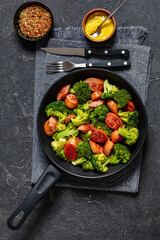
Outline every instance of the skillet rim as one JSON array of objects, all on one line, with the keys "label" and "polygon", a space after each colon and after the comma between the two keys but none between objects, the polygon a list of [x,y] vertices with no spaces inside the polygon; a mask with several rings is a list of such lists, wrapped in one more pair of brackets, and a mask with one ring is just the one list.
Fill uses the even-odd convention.
[{"label": "skillet rim", "polygon": [[[58,170],[63,171],[75,177],[81,178],[84,179],[95,179],[108,178],[114,177],[120,174],[121,176],[123,173],[123,171],[127,169],[129,165],[131,165],[134,161],[142,148],[143,145],[146,138],[148,126],[148,120],[146,110],[144,105],[137,91],[132,85],[130,82],[129,82],[123,77],[118,74],[111,71],[99,68],[88,68],[90,69],[86,69],[74,70],[74,71],[64,75],[56,80],[48,89],[45,93],[42,98],[38,109],[37,120],[37,132],[39,141],[45,154],[48,158],[51,164],[56,168],[58,168]],[[39,128],[40,123],[39,119],[40,113],[43,103],[51,89],[59,82],[64,82],[65,83],[64,79],[67,78],[72,75],[77,74],[81,72],[96,71],[100,71],[114,75],[119,78],[121,78],[122,82],[123,82],[130,87],[135,94],[139,101],[141,106],[139,107],[142,109],[144,120],[144,131],[142,139],[137,148],[137,150],[134,156],[135,157],[130,158],[130,160],[119,169],[113,172],[108,174],[108,172],[104,173],[99,173],[98,172],[96,176],[83,176],[79,174],[75,173],[72,172],[62,167],[58,164],[55,161],[48,153],[42,141]],[[60,159],[58,160],[62,161],[64,160]]]}]

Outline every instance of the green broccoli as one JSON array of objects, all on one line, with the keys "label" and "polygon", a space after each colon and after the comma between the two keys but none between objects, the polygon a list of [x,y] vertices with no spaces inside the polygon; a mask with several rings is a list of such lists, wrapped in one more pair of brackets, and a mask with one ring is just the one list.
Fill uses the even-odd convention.
[{"label": "green broccoli", "polygon": [[58,132],[56,132],[54,133],[52,138],[55,140],[58,140],[62,138],[66,138],[67,139],[71,137],[75,137],[77,136],[79,132],[77,128],[74,127],[72,123],[69,123],[66,128],[65,130]]},{"label": "green broccoli", "polygon": [[74,110],[75,114],[76,112],[77,117],[71,119],[72,122],[74,126],[78,127],[79,126],[83,124],[89,123],[89,111],[85,111],[77,108],[75,109]]},{"label": "green broccoli", "polygon": [[104,153],[96,155],[93,155],[91,161],[93,166],[95,170],[101,173],[106,172],[107,172],[108,168],[107,166],[108,164],[115,165],[121,163],[119,162],[126,163],[130,158],[130,152],[128,148],[124,145],[117,143],[115,143],[113,149],[113,153],[107,157]]},{"label": "green broccoli", "polygon": [[108,158],[110,159],[110,162],[108,162],[112,165],[115,165],[121,163],[119,162],[126,163],[130,158],[130,152],[128,148],[124,145],[119,143],[116,143],[115,145],[114,143],[113,152]]},{"label": "green broccoli", "polygon": [[118,133],[125,138],[125,141],[124,142],[128,145],[132,145],[136,143],[138,139],[139,135],[139,131],[138,129],[134,127],[133,128],[127,127],[129,128],[124,128],[126,129],[120,128],[118,129]]},{"label": "green broccoli", "polygon": [[79,143],[78,144],[76,148],[77,154],[77,158],[85,157],[86,158],[90,160],[92,156],[92,151],[90,145],[91,144],[87,141],[82,141]]},{"label": "green broccoli", "polygon": [[59,140],[55,140],[51,142],[51,147],[52,147],[54,151],[63,149],[67,141],[65,138],[60,138]]},{"label": "green broccoli", "polygon": [[88,158],[82,157],[77,159],[73,161],[70,162],[74,165],[74,166],[81,165],[88,160],[86,159]]},{"label": "green broccoli", "polygon": [[107,106],[106,105],[102,105],[95,107],[95,108],[93,112],[91,112],[90,117],[91,120],[93,117],[97,117],[99,121],[104,121],[107,115],[108,112],[109,114],[109,110]]},{"label": "green broccoli", "polygon": [[122,120],[123,122],[127,124],[127,126],[133,127],[137,127],[139,119],[138,118],[139,114],[138,111],[135,110],[134,112],[128,112],[130,111],[124,112],[121,110],[119,110],[118,115]]},{"label": "green broccoli", "polygon": [[116,94],[115,92],[114,99],[117,103],[117,107],[120,108],[124,107],[132,98],[128,91],[126,89],[123,89],[119,90]]},{"label": "green broccoli", "polygon": [[57,157],[66,161],[70,162],[71,161],[67,159],[64,153],[64,149],[58,150],[60,149],[56,150],[56,153]]},{"label": "green broccoli", "polygon": [[76,82],[73,86],[73,90],[75,91],[75,95],[77,96],[79,103],[80,104],[81,104],[85,103],[91,99],[91,90],[89,88],[89,84],[87,82],[81,81],[80,82]]},{"label": "green broccoli", "polygon": [[54,116],[55,110],[57,113],[57,111],[66,115],[71,114],[72,111],[66,107],[65,103],[62,101],[54,101],[56,102],[52,102],[46,106],[45,110],[47,117]]},{"label": "green broccoli", "polygon": [[89,141],[91,138],[91,133],[93,132],[89,131],[85,133],[81,133],[80,136],[81,137],[83,141]]},{"label": "green broccoli", "polygon": [[62,131],[66,129],[66,125],[61,123],[60,124],[58,120],[57,131]]},{"label": "green broccoli", "polygon": [[114,98],[115,93],[119,91],[118,87],[117,87],[114,85],[109,84],[108,80],[107,78],[104,82],[104,92],[102,94],[101,99],[105,100],[109,100]]},{"label": "green broccoli", "polygon": [[52,116],[57,117],[59,122],[60,123],[64,123],[65,119],[67,115],[67,113],[65,113],[55,110],[56,111],[52,111]]},{"label": "green broccoli", "polygon": [[107,136],[110,136],[112,132],[112,129],[109,128],[105,123],[106,122],[99,121],[97,117],[93,117],[93,119],[91,116],[91,122],[92,126],[96,127],[95,128],[104,130],[106,132]]},{"label": "green broccoli", "polygon": [[92,161],[87,160],[89,161],[85,161],[82,165],[82,167],[83,171],[87,171],[94,170],[94,168],[91,162]]},{"label": "green broccoli", "polygon": [[88,101],[87,102],[83,104],[79,104],[78,103],[77,108],[85,111],[89,111],[89,112],[93,111],[93,108],[89,107],[89,103],[93,101],[90,101],[92,100]]},{"label": "green broccoli", "polygon": [[76,94],[74,89],[72,88],[70,88],[69,93],[74,94]]},{"label": "green broccoli", "polygon": [[57,131],[61,131],[66,129],[66,125],[64,124],[65,120],[65,119],[69,113],[70,115],[72,111],[73,110],[68,109],[63,101],[55,101],[57,102],[53,102],[48,105],[47,106],[45,110],[47,117],[53,116],[57,118],[58,120],[58,122]]},{"label": "green broccoli", "polygon": [[100,173],[104,173],[108,171],[107,163],[108,165],[110,161],[110,158],[108,157],[103,153],[101,154],[93,155],[91,159],[91,162],[94,169],[95,170]]}]

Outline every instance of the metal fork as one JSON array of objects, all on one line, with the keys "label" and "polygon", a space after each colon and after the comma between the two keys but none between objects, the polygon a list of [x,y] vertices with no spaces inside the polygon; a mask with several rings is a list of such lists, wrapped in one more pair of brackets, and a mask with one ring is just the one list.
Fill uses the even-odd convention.
[{"label": "metal fork", "polygon": [[65,72],[70,71],[76,68],[84,68],[86,67],[86,63],[78,64],[73,63],[68,61],[64,62],[62,61],[58,61],[60,62],[53,62],[49,63],[46,65],[46,69],[47,73],[58,72]]},{"label": "metal fork", "polygon": [[116,59],[118,60],[110,60],[101,62],[93,63],[75,63],[67,61],[65,62],[61,61],[57,62],[52,62],[46,63],[46,72],[49,73],[64,72],[68,72],[74,69],[79,68],[89,68],[93,67],[102,68],[114,68],[129,67],[130,65],[130,61],[128,60]]}]

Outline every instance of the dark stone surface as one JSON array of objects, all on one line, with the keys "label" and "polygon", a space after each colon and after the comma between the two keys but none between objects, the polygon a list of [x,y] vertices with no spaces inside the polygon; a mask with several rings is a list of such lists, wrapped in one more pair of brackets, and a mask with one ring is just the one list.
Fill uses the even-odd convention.
[{"label": "dark stone surface", "polygon": [[[148,34],[145,44],[152,46],[153,57],[152,71],[148,95],[147,111],[149,124],[148,135],[144,148],[144,157],[142,168],[139,193],[135,195],[118,193],[111,193],[100,191],[92,191],[76,189],[66,189],[58,188],[54,189],[53,196],[49,197],[49,193],[36,207],[20,230],[16,231],[11,231],[6,224],[7,219],[12,212],[28,193],[30,189],[32,140],[33,118],[34,65],[35,55],[34,47],[21,41],[14,32],[13,23],[13,18],[15,11],[24,1],[16,0],[11,0],[5,1],[1,0],[0,7],[0,36],[1,56],[0,60],[1,78],[0,84],[1,112],[0,148],[1,152],[0,171],[1,180],[0,185],[0,240],[45,240],[53,239],[57,240],[70,239],[122,240],[126,239],[131,240],[158,240],[160,237],[160,177],[160,133],[159,129],[160,115],[160,110],[159,106],[160,98],[160,73],[159,69],[160,63],[160,43],[159,39],[160,35],[159,12],[160,9],[159,0],[133,0],[135,1],[128,0],[124,7],[115,15],[116,19],[120,26],[140,25],[148,28]],[[115,5],[118,1],[87,0],[75,1],[71,0],[47,1],[42,1],[47,4],[53,11],[55,27],[80,26],[84,15],[90,10],[98,7],[112,10]]]}]

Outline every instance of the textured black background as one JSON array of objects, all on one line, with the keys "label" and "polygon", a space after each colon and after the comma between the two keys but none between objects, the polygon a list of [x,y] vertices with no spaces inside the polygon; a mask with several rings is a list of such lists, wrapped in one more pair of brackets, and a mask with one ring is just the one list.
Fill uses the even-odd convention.
[{"label": "textured black background", "polygon": [[[12,212],[25,197],[30,190],[32,140],[33,118],[33,103],[35,52],[33,47],[21,41],[17,36],[13,27],[13,17],[16,10],[24,1],[16,0],[1,0],[0,5],[0,40],[1,54],[0,63],[1,76],[0,85],[1,111],[0,149],[1,153],[0,168],[0,240],[48,240],[53,239],[57,240],[70,239],[123,240],[139,240],[143,239],[148,240],[158,240],[160,236],[160,142],[160,133],[159,129],[160,121],[160,70],[160,23],[159,18],[160,4],[160,0],[127,0],[127,3],[116,13],[115,17],[120,26],[136,26],[140,25],[146,27],[148,31],[147,38],[144,44],[152,47],[153,56],[152,71],[149,87],[147,109],[149,126],[147,138],[144,149],[144,157],[141,174],[139,193],[135,195],[118,193],[112,193],[100,191],[92,191],[76,189],[66,189],[58,188],[54,189],[52,198],[48,194],[36,207],[20,230],[16,231],[9,230],[6,224],[7,219]],[[79,1],[67,0],[43,0],[51,9],[53,13],[55,27],[81,26],[82,20],[85,14],[92,9],[97,8],[103,8],[112,10],[119,0],[84,0]]]}]

